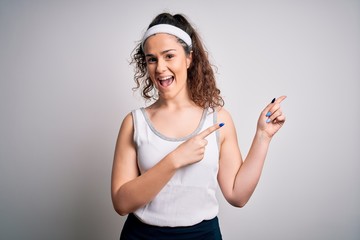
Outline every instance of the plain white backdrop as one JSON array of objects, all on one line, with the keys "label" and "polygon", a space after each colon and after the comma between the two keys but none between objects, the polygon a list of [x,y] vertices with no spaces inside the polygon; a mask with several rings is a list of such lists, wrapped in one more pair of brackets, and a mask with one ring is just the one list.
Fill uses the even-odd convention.
[{"label": "plain white backdrop", "polygon": [[273,140],[259,185],[247,206],[241,209],[230,206],[219,192],[220,210],[219,217],[224,240],[252,239],[289,239],[293,240],[312,239],[360,239],[360,156],[359,152],[360,138],[360,2],[356,0],[322,0],[189,1],[95,1],[12,1],[0,0],[0,239],[8,240],[19,239],[118,239],[125,218],[116,214],[112,207],[110,195],[110,178],[115,141],[123,117],[131,110],[145,104],[138,93],[133,93],[133,68],[129,64],[131,52],[153,18],[163,11],[185,14],[199,31],[209,52],[210,60],[217,68],[217,79],[226,103],[225,107],[232,113],[237,128],[240,146],[245,158],[255,130],[257,118],[264,106],[274,98],[284,94],[288,96],[282,105],[287,116],[287,123]]}]

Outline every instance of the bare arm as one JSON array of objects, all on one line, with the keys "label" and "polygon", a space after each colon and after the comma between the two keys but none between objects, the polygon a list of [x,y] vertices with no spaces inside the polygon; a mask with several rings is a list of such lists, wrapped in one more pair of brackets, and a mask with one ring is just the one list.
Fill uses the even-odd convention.
[{"label": "bare arm", "polygon": [[120,129],[115,151],[112,173],[111,188],[112,199],[115,210],[121,215],[125,215],[136,210],[150,202],[161,190],[171,178],[175,174],[176,170],[182,167],[202,160],[207,142],[204,138],[216,130],[221,126],[215,125],[207,129],[178,146],[175,150],[171,152],[162,159],[153,167],[141,175],[138,170],[136,154],[136,148],[133,141],[133,136],[134,128],[131,113],[125,117]]},{"label": "bare arm", "polygon": [[[221,132],[220,164],[219,169],[218,179],[220,187],[225,197],[229,203],[235,206],[240,207],[244,206],[248,201],[253,193],[259,181],[270,142],[273,136],[281,127],[285,120],[285,116],[283,115],[279,104],[286,97],[281,97],[274,103],[269,104],[260,115],[256,132],[248,154],[245,160],[243,161],[238,144],[236,130],[233,122],[229,113],[224,110],[219,111],[219,120],[226,122],[226,127]],[[270,111],[271,113],[270,120],[266,121],[269,118],[265,115]]]}]

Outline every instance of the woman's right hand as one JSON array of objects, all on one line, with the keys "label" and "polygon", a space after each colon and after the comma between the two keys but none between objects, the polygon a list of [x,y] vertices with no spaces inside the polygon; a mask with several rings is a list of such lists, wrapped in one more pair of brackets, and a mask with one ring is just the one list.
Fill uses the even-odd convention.
[{"label": "woman's right hand", "polygon": [[221,123],[220,124],[216,124],[208,128],[179,145],[174,151],[170,153],[176,167],[176,168],[180,168],[200,161],[204,158],[205,148],[208,142],[205,138],[212,133],[220,128],[225,124]]}]

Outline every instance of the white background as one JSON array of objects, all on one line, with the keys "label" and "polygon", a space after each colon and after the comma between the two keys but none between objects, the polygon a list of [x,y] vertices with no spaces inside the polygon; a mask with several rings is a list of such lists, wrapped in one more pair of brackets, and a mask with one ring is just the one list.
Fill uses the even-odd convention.
[{"label": "white background", "polygon": [[110,178],[114,146],[121,121],[128,112],[145,104],[138,93],[133,94],[133,68],[128,64],[131,52],[153,18],[163,11],[185,14],[199,31],[209,52],[211,62],[218,68],[216,76],[226,102],[226,107],[232,114],[237,128],[240,146],[245,157],[251,142],[259,113],[269,101],[283,94],[289,96],[282,105],[287,116],[286,126],[273,139],[260,183],[248,205],[241,209],[231,207],[219,193],[220,209],[219,217],[224,240],[256,239],[360,239],[360,156],[359,152],[360,138],[360,2],[355,0],[253,1],[120,1],[12,1],[0,0],[0,239],[118,239],[125,217],[121,217],[113,210],[110,195]]}]

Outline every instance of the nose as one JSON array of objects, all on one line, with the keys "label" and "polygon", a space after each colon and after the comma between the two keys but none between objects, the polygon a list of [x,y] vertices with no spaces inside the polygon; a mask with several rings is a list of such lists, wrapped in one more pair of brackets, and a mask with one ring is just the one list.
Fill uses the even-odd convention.
[{"label": "nose", "polygon": [[166,69],[166,62],[162,59],[158,59],[156,69],[157,72],[160,73],[164,72]]}]

